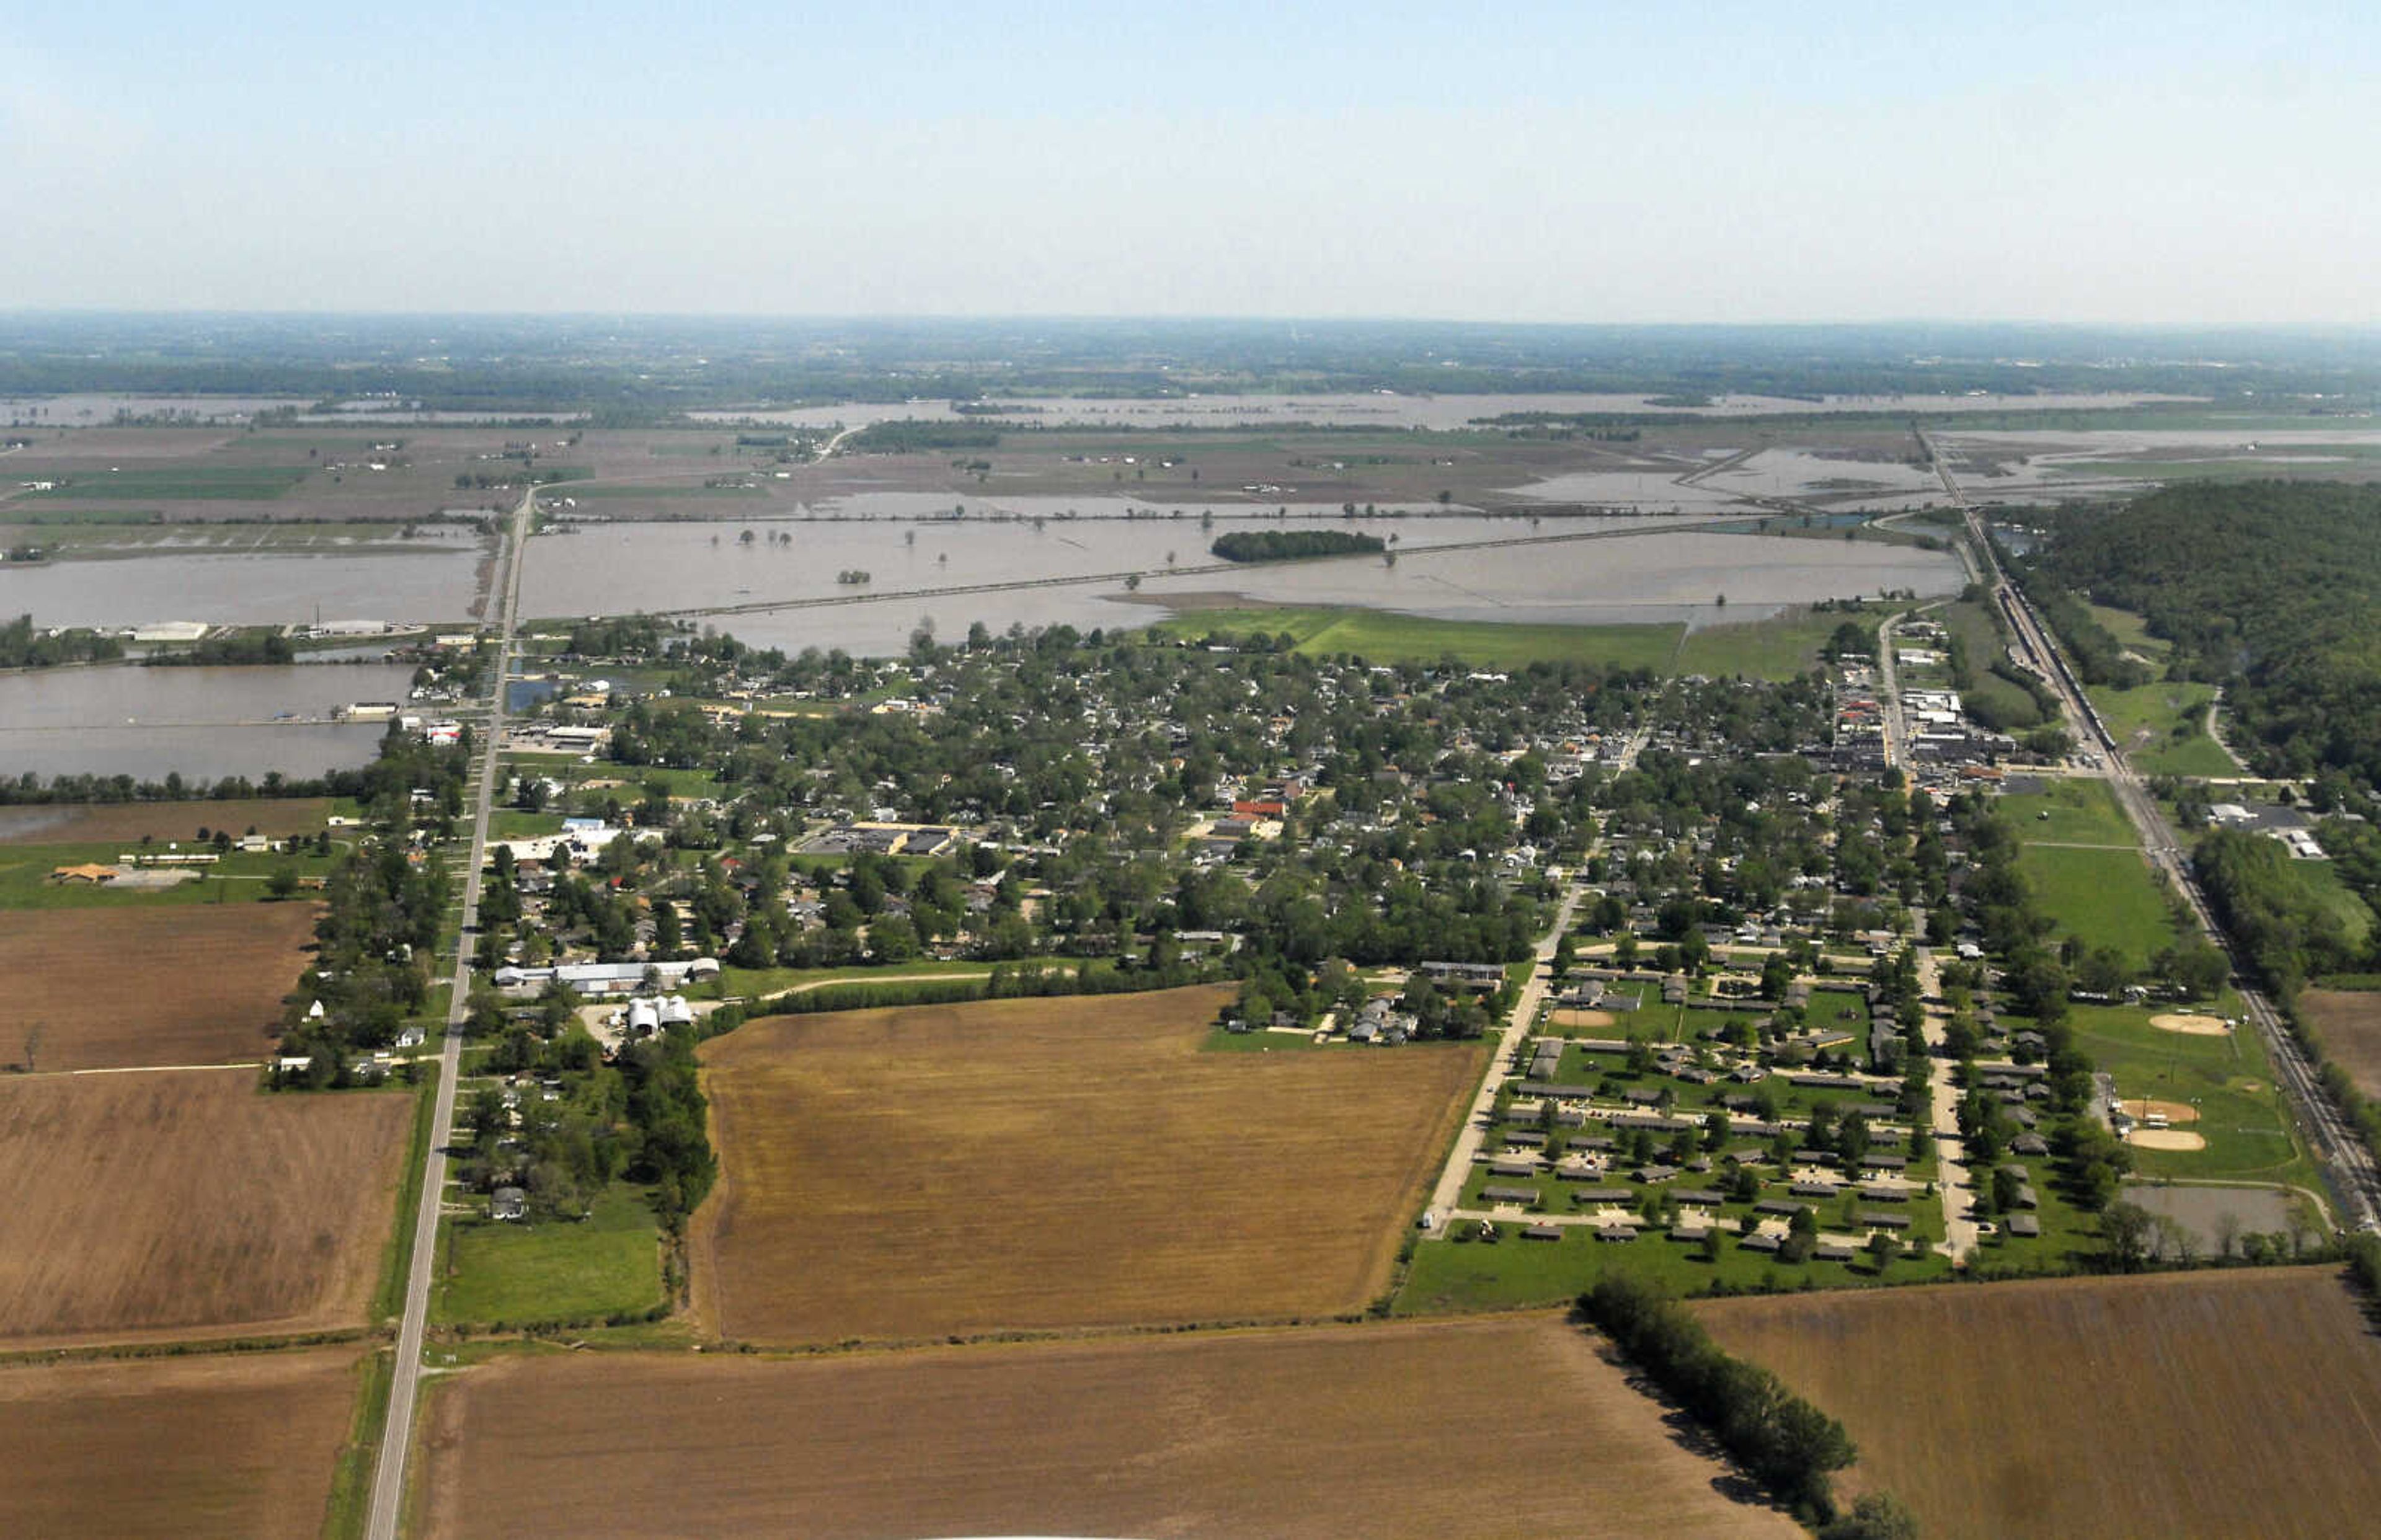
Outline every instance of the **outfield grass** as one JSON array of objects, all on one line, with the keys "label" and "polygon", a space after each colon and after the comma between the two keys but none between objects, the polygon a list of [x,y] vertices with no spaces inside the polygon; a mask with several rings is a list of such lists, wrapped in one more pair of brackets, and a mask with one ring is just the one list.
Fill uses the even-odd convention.
[{"label": "outfield grass", "polygon": [[1349,654],[1382,663],[1431,663],[1449,655],[1482,667],[1518,668],[1537,662],[1575,662],[1668,672],[1684,628],[1677,624],[1591,626],[1522,625],[1437,620],[1385,611],[1313,607],[1207,609],[1171,617],[1151,628],[1158,634],[1195,640],[1209,636],[1291,635],[1300,653],[1311,655]]},{"label": "outfield grass", "polygon": [[[2070,1014],[2079,1045],[2102,1071],[2114,1077],[2119,1097],[2156,1099],[2196,1106],[2199,1120],[2176,1126],[2203,1135],[2207,1147],[2197,1151],[2131,1150],[2137,1174],[2151,1178],[2257,1180],[2314,1188],[2319,1180],[2292,1131],[2260,1037],[2250,1026],[2221,1037],[2170,1033],[2150,1026],[2151,1008],[2076,1006]],[[2229,992],[2207,1009],[2238,1018],[2243,1007]]]},{"label": "outfield grass", "polygon": [[657,1226],[646,1189],[616,1184],[599,1195],[587,1220],[508,1223],[461,1217],[449,1220],[441,1277],[433,1298],[433,1319],[441,1324],[511,1324],[580,1320],[646,1311],[663,1302]]},{"label": "outfield grass", "polygon": [[2040,791],[2003,796],[1997,809],[2011,821],[2021,841],[2029,845],[2042,843],[2138,848],[2138,837],[2106,783],[2096,778],[2045,778]]},{"label": "outfield grass", "polygon": [[2134,971],[2145,970],[2152,956],[2173,942],[2174,929],[2167,900],[2144,859],[2137,851],[2029,845],[2021,853],[2018,866],[2045,912],[2056,923],[2061,935],[2072,935],[2087,947],[2113,947]]}]

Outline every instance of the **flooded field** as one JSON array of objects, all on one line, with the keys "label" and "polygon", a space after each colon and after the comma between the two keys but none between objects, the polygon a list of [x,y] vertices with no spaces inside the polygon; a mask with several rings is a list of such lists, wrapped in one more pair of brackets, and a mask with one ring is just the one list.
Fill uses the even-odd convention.
[{"label": "flooded field", "polygon": [[[919,521],[917,516],[952,502],[918,494],[886,494],[885,519],[592,523],[532,540],[524,571],[522,607],[531,616],[560,616],[728,605],[768,600],[845,598],[860,594],[1145,571],[1154,584],[1168,567],[1214,567],[1209,546],[1218,535],[1235,531],[1322,529],[1375,535],[1400,552],[1571,531],[1659,529],[1658,520],[1463,517],[1298,519],[1218,518],[1206,529],[1198,517],[1046,520],[1037,530],[1029,516],[1058,499],[1014,499],[1026,518],[1002,522],[971,516],[963,520]],[[839,574],[868,572],[865,585],[838,581]]]},{"label": "flooded field", "polygon": [[237,774],[257,778],[275,768],[294,776],[368,763],[385,726],[276,722],[281,715],[318,718],[355,701],[402,701],[410,686],[410,667],[373,664],[221,668],[72,667],[0,676],[0,776],[67,774],[128,775],[138,779],[161,779],[171,771],[206,780]]},{"label": "flooded field", "polygon": [[178,619],[224,624],[281,624],[352,619],[458,620],[472,613],[480,557],[474,545],[427,544],[371,555],[235,554],[172,549],[101,560],[0,565],[0,614],[31,614],[39,625],[122,628]]},{"label": "flooded field", "polygon": [[1456,429],[1483,418],[1515,412],[1653,412],[1717,418],[1785,413],[2009,411],[2113,408],[2165,400],[2196,399],[2130,394],[2042,396],[1836,396],[1815,400],[1749,395],[1724,396],[1701,408],[1663,407],[1642,395],[1587,394],[1426,396],[1383,393],[1279,395],[1194,395],[1165,399],[1018,397],[1011,404],[1029,409],[994,418],[958,413],[948,399],[852,403],[795,409],[702,411],[688,414],[698,422],[756,422],[814,427],[855,426],[887,420],[1001,422],[1009,425],[1258,426],[1268,424],[1320,424]]},{"label": "flooded field", "polygon": [[1366,605],[1444,619],[1576,624],[1686,621],[1691,626],[1754,619],[1813,601],[1910,589],[1929,596],[1956,592],[1965,579],[1956,556],[1901,545],[1657,532],[1618,539],[1549,543],[1484,550],[1401,550],[1394,566],[1374,556],[1148,578],[1132,595],[1114,582],[1016,589],[983,593],[889,595],[885,599],[707,617],[704,621],[753,644],[798,651],[806,645],[871,655],[899,652],[922,621],[942,640],[955,640],[979,620],[994,631],[1068,623],[1081,629],[1140,627],[1163,615],[1166,598],[1226,593],[1266,604]]}]

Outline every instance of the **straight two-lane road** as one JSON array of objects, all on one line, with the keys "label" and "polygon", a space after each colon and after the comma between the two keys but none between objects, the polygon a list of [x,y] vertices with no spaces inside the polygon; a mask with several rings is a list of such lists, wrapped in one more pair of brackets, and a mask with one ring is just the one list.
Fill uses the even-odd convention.
[{"label": "straight two-lane road", "polygon": [[492,812],[518,608],[520,571],[536,500],[532,489],[515,511],[504,562],[493,681],[479,748],[482,758],[464,878],[461,916],[446,1032],[441,1057],[408,1283],[366,1531],[368,1540],[397,1540],[435,1258],[437,1227],[444,1196],[447,1142],[451,1137],[471,972],[471,937],[476,932],[482,870]]}]

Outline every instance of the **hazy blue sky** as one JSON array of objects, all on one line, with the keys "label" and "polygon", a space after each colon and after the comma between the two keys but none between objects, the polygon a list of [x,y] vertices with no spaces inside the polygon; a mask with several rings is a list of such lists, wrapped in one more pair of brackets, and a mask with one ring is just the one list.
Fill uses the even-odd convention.
[{"label": "hazy blue sky", "polygon": [[1306,315],[1593,321],[1941,318],[2375,323],[2381,231],[2381,6],[2314,5],[1895,6],[1508,4],[810,5],[279,6],[78,2],[15,9],[0,42],[0,307]]}]

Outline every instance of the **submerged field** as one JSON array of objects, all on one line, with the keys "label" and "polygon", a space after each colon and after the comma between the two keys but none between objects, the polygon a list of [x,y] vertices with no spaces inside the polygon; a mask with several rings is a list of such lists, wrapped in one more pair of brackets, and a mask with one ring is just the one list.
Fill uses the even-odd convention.
[{"label": "submerged field", "polygon": [[9,1203],[0,1210],[0,1346],[311,1331],[361,1325],[389,1228],[415,1098],[395,1092],[278,1096],[258,1093],[252,1072],[220,1069],[31,1078],[0,1082],[0,1168],[11,1174]]},{"label": "submerged field", "polygon": [[0,1532],[18,1536],[165,1536],[238,1540],[309,1540],[322,1532],[333,1470],[357,1387],[358,1351],[350,1348],[180,1359],[12,1364],[0,1368]]},{"label": "submerged field", "polygon": [[2341,1275],[2330,1268],[2198,1273],[1729,1301],[1697,1307],[1721,1344],[1764,1365],[1845,1424],[1862,1452],[1844,1489],[1888,1488],[1911,1506],[1929,1540],[2092,1536],[2106,1540],[2179,1540],[2244,1535],[2326,1537],[2365,1532],[2381,1503],[2381,1345]]},{"label": "submerged field", "polygon": [[621,1536],[791,1533],[853,1537],[1010,1534],[1268,1537],[1282,1540],[1557,1534],[1586,1540],[1659,1534],[1721,1539],[1801,1534],[1783,1514],[1735,1500],[1729,1470],[1680,1446],[1661,1415],[1581,1330],[1547,1315],[1494,1320],[1015,1346],[788,1361],[648,1355],[506,1356],[437,1386],[424,1428],[423,1533],[439,1537],[594,1533]]},{"label": "submerged field", "polygon": [[25,1064],[29,1039],[33,1040],[31,1068],[41,1070],[263,1060],[276,1040],[281,999],[302,970],[319,909],[314,904],[248,904],[18,911],[0,926],[0,973],[13,982],[0,1000],[0,1063]]},{"label": "submerged field", "polygon": [[723,1174],[692,1234],[695,1301],[705,1326],[732,1339],[784,1343],[1202,1320],[1277,1319],[1359,1310],[1386,1285],[1394,1253],[1480,1067],[1479,1049],[1441,1045],[1281,1054],[1201,1053],[1227,990],[1206,988],[1112,997],[1007,1001],[763,1020],[707,1045],[705,1075]]}]

